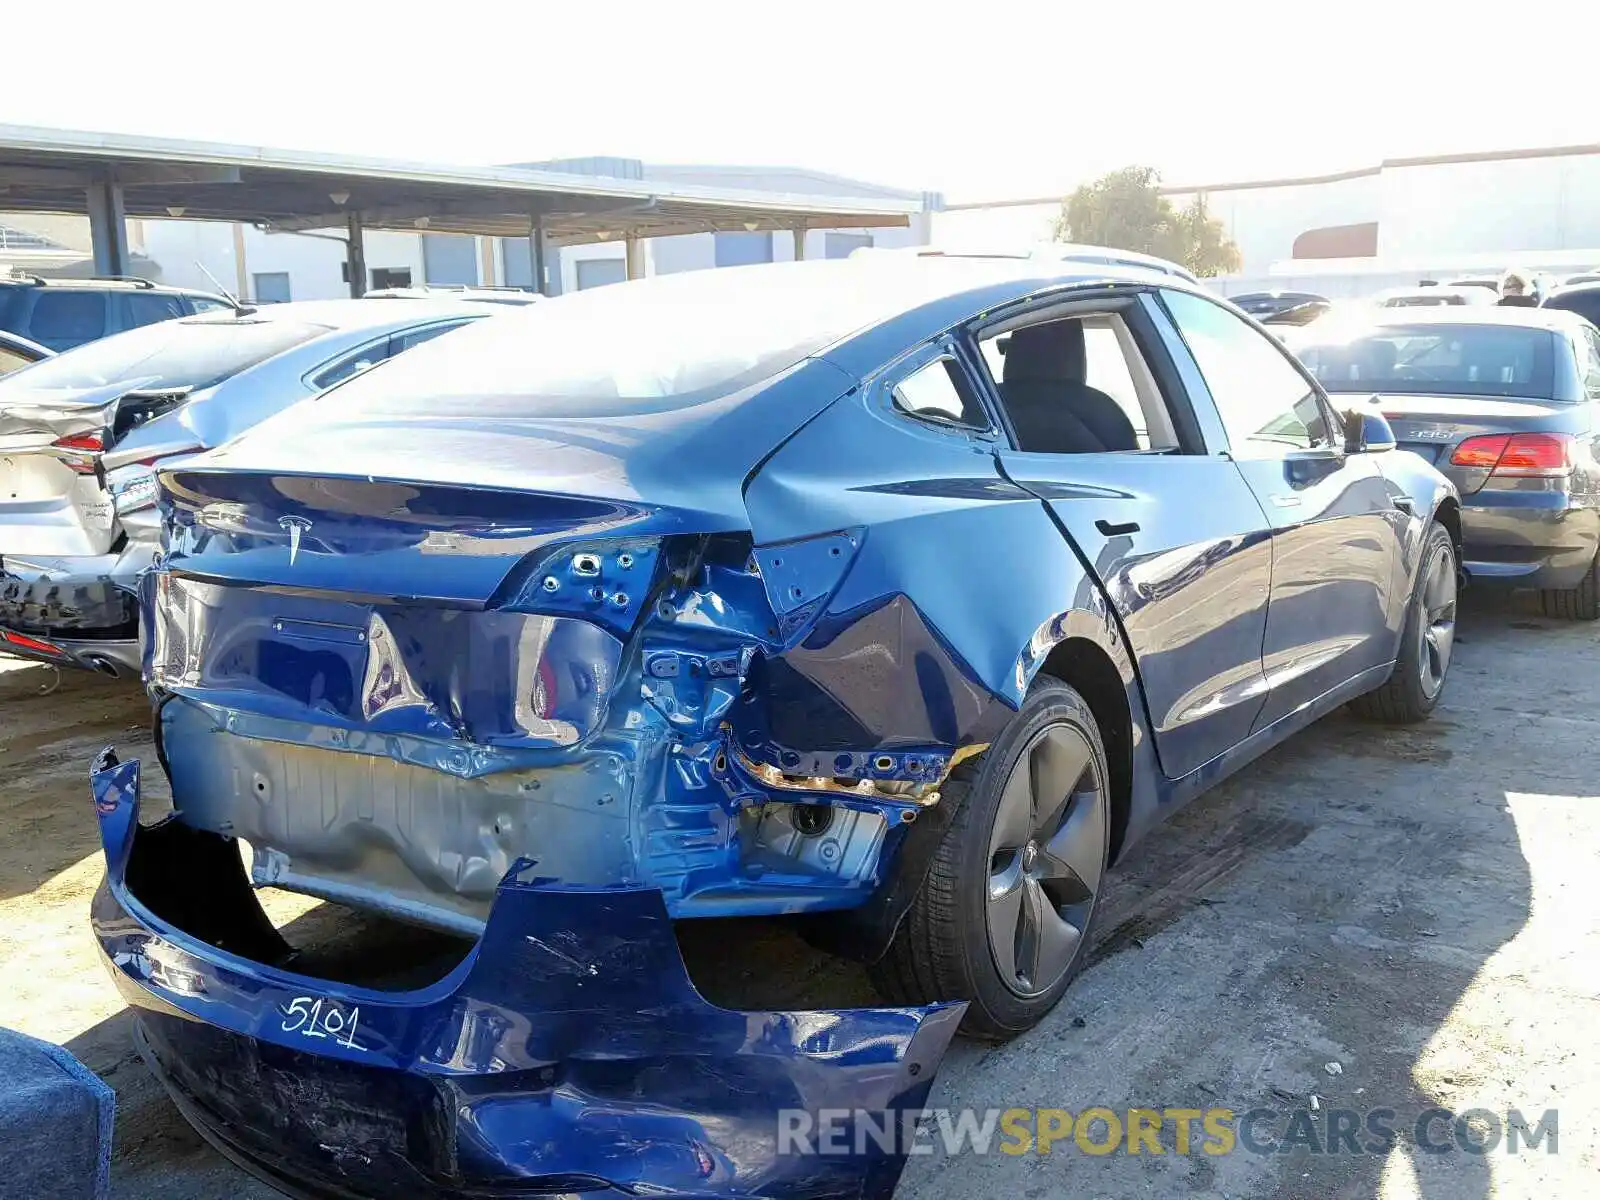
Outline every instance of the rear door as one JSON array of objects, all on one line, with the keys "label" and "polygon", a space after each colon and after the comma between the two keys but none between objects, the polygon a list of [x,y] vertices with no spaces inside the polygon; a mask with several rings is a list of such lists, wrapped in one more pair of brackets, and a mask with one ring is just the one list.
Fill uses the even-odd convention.
[{"label": "rear door", "polygon": [[1273,531],[1271,602],[1267,616],[1263,663],[1270,692],[1255,724],[1262,729],[1355,676],[1393,661],[1406,599],[1401,547],[1410,511],[1398,505],[1372,454],[1346,454],[1342,429],[1316,382],[1278,343],[1218,303],[1195,294],[1168,290],[1161,295],[1181,344],[1173,349],[1197,387],[1205,389],[1223,422],[1230,452],[1265,511]]},{"label": "rear door", "polygon": [[[1161,345],[1144,298],[1124,291],[1105,299],[1024,312],[978,332],[978,343],[987,385],[1007,416],[1013,448],[998,455],[1010,479],[1041,498],[1106,590],[1136,658],[1162,768],[1172,778],[1188,773],[1248,737],[1265,695],[1261,656],[1270,581],[1270,535],[1266,516],[1234,463],[1205,444],[1200,425]],[[1049,404],[1059,398],[1065,424],[1086,390],[1103,411],[1107,396],[1127,417],[1135,444],[1121,449],[1062,453],[1069,441],[1050,438]],[[1008,386],[1004,347],[1010,334],[1035,323],[1049,325],[1075,346],[1081,331],[1083,353],[1061,358],[1066,374],[1055,380],[1013,378]],[[1034,407],[1025,420],[1013,419],[1008,403],[1020,414],[1025,403]]]}]

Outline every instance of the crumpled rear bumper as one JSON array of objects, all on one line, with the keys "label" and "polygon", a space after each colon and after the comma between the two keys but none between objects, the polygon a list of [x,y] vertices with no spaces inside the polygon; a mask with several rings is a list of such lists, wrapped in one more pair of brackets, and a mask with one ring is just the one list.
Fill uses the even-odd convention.
[{"label": "crumpled rear bumper", "polygon": [[23,658],[135,677],[139,676],[142,656],[136,591],[140,573],[150,566],[156,549],[155,543],[131,542],[121,550],[102,555],[61,557],[8,554],[0,562],[0,631],[18,636],[0,636],[0,650]]},{"label": "crumpled rear bumper", "polygon": [[[188,1118],[226,1154],[283,1189],[334,1197],[521,1197],[561,1194],[772,1198],[778,1200],[888,1197],[903,1166],[903,1155],[845,1124],[833,1144],[851,1147],[843,1154],[780,1153],[780,1111],[876,1113],[878,1127],[900,1128],[921,1109],[964,1006],[795,1012],[739,1012],[714,1007],[699,996],[687,975],[661,893],[650,889],[569,889],[520,864],[502,882],[477,947],[445,978],[413,991],[379,991],[298,975],[269,962],[276,935],[262,918],[206,928],[208,920],[251,898],[241,870],[228,877],[215,869],[232,844],[174,821],[139,827],[139,764],[105,755],[90,775],[109,869],[93,906],[93,927],[116,984],[138,1014],[146,1056]],[[172,924],[170,895],[183,888],[205,892],[198,923]]]}]

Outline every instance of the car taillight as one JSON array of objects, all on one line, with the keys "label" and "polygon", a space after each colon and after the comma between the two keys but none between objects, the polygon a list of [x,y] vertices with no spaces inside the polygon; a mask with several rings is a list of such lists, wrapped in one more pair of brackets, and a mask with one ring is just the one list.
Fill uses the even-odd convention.
[{"label": "car taillight", "polygon": [[62,437],[52,443],[52,448],[62,452],[59,456],[62,462],[75,472],[81,474],[94,474],[96,470],[96,457],[105,449],[103,435],[99,432],[86,432]]},{"label": "car taillight", "polygon": [[1453,465],[1491,470],[1499,460],[1510,439],[1508,434],[1500,436],[1479,436],[1466,439],[1456,448],[1450,460]]},{"label": "car taillight", "polygon": [[1572,468],[1571,439],[1568,435],[1543,433],[1521,433],[1510,435],[1490,435],[1473,437],[1465,440],[1456,448],[1450,460],[1453,465],[1490,470],[1497,475],[1545,477],[1568,475]]}]

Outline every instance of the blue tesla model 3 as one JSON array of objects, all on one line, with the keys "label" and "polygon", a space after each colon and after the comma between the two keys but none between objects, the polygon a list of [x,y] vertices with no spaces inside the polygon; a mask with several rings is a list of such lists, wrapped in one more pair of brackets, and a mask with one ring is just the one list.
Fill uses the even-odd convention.
[{"label": "blue tesla model 3", "polygon": [[[92,919],[112,976],[135,1011],[145,1058],[198,1129],[237,1161],[289,1191],[338,1196],[886,1196],[900,1171],[903,1144],[834,1130],[847,1153],[796,1153],[776,1138],[784,1110],[904,1117],[920,1110],[951,1035],[1010,1039],[1042,1020],[1084,963],[1108,867],[1165,814],[1341,704],[1388,722],[1419,722],[1438,704],[1451,662],[1460,539],[1460,502],[1449,480],[1395,441],[1376,409],[1345,413],[1266,330],[1177,275],[1114,264],[888,256],[672,275],[564,297],[461,331],[290,409],[159,476],[167,553],[145,582],[146,672],[174,814],[139,823],[139,763],[103,753],[92,776],[108,867]],[[885,1006],[831,1011],[739,1011],[710,1004],[691,983],[674,927],[751,914],[784,917],[816,944],[869,963]],[[263,886],[318,896],[390,931],[364,959],[329,961],[268,922],[254,895]]]}]

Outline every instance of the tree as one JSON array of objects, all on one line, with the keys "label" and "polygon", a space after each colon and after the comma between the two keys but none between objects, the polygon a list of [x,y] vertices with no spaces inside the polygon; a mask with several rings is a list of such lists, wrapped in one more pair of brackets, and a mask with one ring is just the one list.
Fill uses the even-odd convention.
[{"label": "tree", "polygon": [[1228,237],[1220,221],[1210,216],[1202,194],[1180,211],[1160,193],[1159,175],[1153,168],[1132,166],[1114,171],[1089,184],[1082,185],[1064,200],[1054,228],[1055,239],[1147,253],[1180,263],[1198,275],[1212,275],[1239,269],[1240,251]]}]

